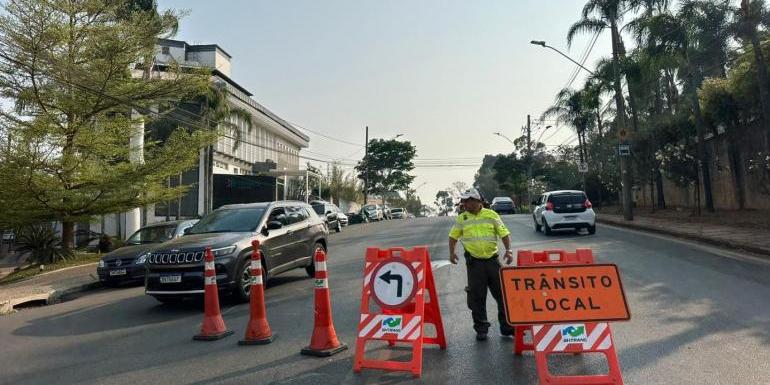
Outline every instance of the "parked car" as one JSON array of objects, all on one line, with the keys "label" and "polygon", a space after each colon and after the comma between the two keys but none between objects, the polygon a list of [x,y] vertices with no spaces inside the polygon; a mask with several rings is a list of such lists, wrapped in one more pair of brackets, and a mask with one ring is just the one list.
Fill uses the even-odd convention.
[{"label": "parked car", "polygon": [[365,214],[361,211],[359,212],[351,212],[347,214],[349,224],[355,224],[364,223],[368,222],[366,214]]},{"label": "parked car", "polygon": [[592,208],[592,204],[583,191],[573,190],[563,190],[543,193],[537,202],[532,202],[534,207],[533,216],[535,230],[540,231],[541,227],[546,235],[551,235],[553,230],[569,228],[577,230],[584,228],[588,230],[589,234],[595,234],[596,230],[595,223],[596,215]]},{"label": "parked car", "polygon": [[313,257],[317,250],[326,250],[328,233],[325,223],[307,203],[294,201],[281,201],[246,204],[225,205],[206,215],[182,237],[167,242],[153,249],[147,257],[147,273],[145,283],[145,293],[164,303],[177,302],[186,297],[201,296],[204,291],[204,251],[209,246],[215,257],[215,267],[217,274],[217,286],[221,293],[232,295],[238,300],[248,301],[251,282],[249,271],[253,240],[259,240],[262,253],[264,282],[281,273],[296,268],[304,268],[309,276],[313,277],[315,273]]},{"label": "parked car", "polygon": [[403,208],[394,208],[390,211],[392,219],[406,219],[408,214],[408,212]]},{"label": "parked car", "polygon": [[384,219],[388,220],[392,219],[391,209],[390,207],[386,205],[381,205],[383,206],[380,206],[382,210]]},{"label": "parked car", "polygon": [[327,229],[331,230],[334,229],[338,233],[342,231],[342,224],[339,220],[339,208],[328,202],[324,201],[313,201],[309,203],[313,209],[319,217],[321,217],[326,223]]},{"label": "parked car", "polygon": [[337,207],[337,213],[338,219],[340,223],[343,227],[345,227],[349,225],[349,219],[347,215],[343,213],[343,211]]},{"label": "parked car", "polygon": [[12,230],[4,230],[2,233],[2,242],[5,243],[13,243],[15,239],[15,232]]},{"label": "parked car", "polygon": [[494,197],[491,203],[490,208],[499,214],[515,214],[516,210],[516,205],[510,197],[506,197]]},{"label": "parked car", "polygon": [[367,221],[380,221],[384,219],[383,209],[379,205],[373,204],[369,204],[364,206],[361,210],[362,215],[366,218]]},{"label": "parked car", "polygon": [[159,244],[183,235],[185,230],[193,226],[199,220],[193,219],[156,223],[139,229],[126,240],[126,246],[116,249],[102,256],[97,266],[97,273],[101,283],[107,286],[114,286],[122,283],[143,281],[145,277],[145,269],[146,253],[151,249]]}]

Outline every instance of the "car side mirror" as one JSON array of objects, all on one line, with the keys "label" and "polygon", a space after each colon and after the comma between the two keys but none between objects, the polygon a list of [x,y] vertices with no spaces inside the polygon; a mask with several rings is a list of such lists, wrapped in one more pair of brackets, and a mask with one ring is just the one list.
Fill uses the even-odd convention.
[{"label": "car side mirror", "polygon": [[283,224],[281,222],[277,221],[271,221],[267,223],[266,229],[269,230],[277,230],[282,228],[283,226]]},{"label": "car side mirror", "polygon": [[264,236],[269,236],[269,231],[267,226],[263,226],[260,231],[260,233]]}]

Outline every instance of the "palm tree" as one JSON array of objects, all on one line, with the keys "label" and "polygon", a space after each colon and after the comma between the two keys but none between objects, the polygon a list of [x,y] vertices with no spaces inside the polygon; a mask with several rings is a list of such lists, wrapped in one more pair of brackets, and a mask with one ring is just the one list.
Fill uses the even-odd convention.
[{"label": "palm tree", "polygon": [[[609,28],[611,33],[613,66],[613,80],[617,113],[616,118],[616,123],[619,132],[626,132],[625,106],[619,69],[619,63],[623,55],[623,51],[619,24],[625,11],[630,4],[627,0],[588,0],[581,13],[581,19],[571,26],[567,35],[567,39],[569,46],[579,33],[597,33]],[[631,171],[626,157],[621,157],[621,163],[623,190],[623,196],[624,216],[626,220],[633,220],[632,193],[631,189],[632,181]]]},{"label": "palm tree", "polygon": [[[233,151],[237,150],[242,140],[242,131],[239,124],[232,122],[239,120],[243,122],[248,132],[252,132],[253,124],[251,114],[246,110],[233,106],[228,100],[230,95],[223,82],[213,81],[204,94],[199,97],[201,111],[200,116],[203,121],[203,125],[213,132],[219,134],[216,136],[230,134],[233,141]],[[213,145],[208,145],[204,151],[204,179],[202,184],[205,188],[204,193],[204,213],[208,213],[213,208],[213,156],[214,152]]]},{"label": "palm tree", "polygon": [[[586,146],[586,132],[591,126],[594,120],[594,111],[591,101],[583,91],[576,91],[569,89],[562,89],[557,95],[555,104],[546,110],[541,116],[541,120],[549,118],[555,118],[557,124],[563,124],[568,125],[574,128],[578,136],[580,162],[585,163],[587,155],[585,150]],[[583,188],[585,191],[585,174],[583,174]]]},{"label": "palm tree", "polygon": [[697,25],[700,21],[692,9],[701,5],[699,1],[684,1],[680,10],[676,15],[666,12],[647,18],[639,23],[637,31],[650,45],[654,45],[661,55],[678,58],[681,64],[680,76],[684,82],[684,89],[690,98],[690,105],[695,123],[696,132],[698,141],[697,150],[705,197],[705,206],[708,211],[714,211],[710,172],[709,155],[705,146],[705,126],[702,115],[697,91],[703,80],[703,65],[695,59],[704,56],[701,43],[704,38],[697,33],[703,30]]},{"label": "palm tree", "polygon": [[753,50],[756,67],[757,80],[759,91],[762,116],[766,132],[767,148],[770,149],[770,79],[768,79],[768,68],[766,60],[764,56],[758,29],[760,25],[767,24],[770,17],[770,13],[766,10],[765,5],[763,0],[741,0],[741,4],[739,9],[736,13],[736,21],[735,25],[736,35],[746,43],[750,43]]}]

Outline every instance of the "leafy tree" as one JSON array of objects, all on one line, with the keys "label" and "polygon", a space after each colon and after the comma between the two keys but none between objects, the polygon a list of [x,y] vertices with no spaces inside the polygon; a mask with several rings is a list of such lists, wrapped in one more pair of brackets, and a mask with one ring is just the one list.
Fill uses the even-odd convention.
[{"label": "leafy tree", "polygon": [[450,193],[446,190],[441,190],[437,192],[436,197],[434,203],[438,210],[438,215],[446,215],[454,209],[454,202],[453,198]]},{"label": "leafy tree", "polygon": [[407,189],[415,177],[408,173],[414,169],[413,160],[416,154],[416,148],[408,141],[373,139],[368,142],[368,154],[355,166],[359,179],[368,180],[367,193],[376,194],[383,194],[394,191],[403,191]]},{"label": "leafy tree", "polygon": [[762,48],[763,43],[760,38],[760,26],[767,25],[770,17],[763,0],[741,0],[740,8],[736,13],[737,19],[735,25],[737,36],[746,42],[751,44],[755,64],[757,68],[756,73],[757,84],[759,89],[759,97],[761,108],[761,114],[766,131],[767,143],[767,148],[770,149],[770,78],[768,75],[768,69],[767,60]]},{"label": "leafy tree", "polygon": [[14,102],[13,110],[0,110],[0,129],[6,142],[1,151],[0,176],[5,184],[0,193],[0,221],[18,225],[52,221],[62,221],[64,248],[69,249],[74,245],[74,223],[81,221],[90,221],[94,216],[123,211],[175,198],[184,192],[185,187],[166,188],[166,179],[189,169],[197,160],[199,150],[213,139],[205,133],[176,130],[162,143],[155,141],[146,142],[144,164],[130,163],[129,136],[135,123],[131,117],[131,109],[152,117],[155,110],[162,111],[184,99],[190,99],[203,92],[208,82],[208,75],[196,72],[182,74],[172,66],[164,75],[143,79],[131,75],[144,58],[153,55],[157,38],[175,28],[173,13],[168,12],[159,18],[149,18],[144,14],[126,14],[121,2],[99,0],[63,1],[14,0],[6,3],[0,21],[0,95]]}]

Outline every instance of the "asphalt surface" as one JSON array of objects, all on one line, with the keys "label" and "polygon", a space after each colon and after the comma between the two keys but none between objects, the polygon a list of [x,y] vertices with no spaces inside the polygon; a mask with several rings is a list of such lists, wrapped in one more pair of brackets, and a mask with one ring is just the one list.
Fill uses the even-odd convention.
[{"label": "asphalt surface", "polygon": [[[198,331],[203,312],[194,304],[170,307],[144,295],[141,287],[99,290],[58,305],[27,309],[0,319],[0,384],[291,384],[359,383],[364,384],[430,383],[453,384],[482,383],[537,384],[533,355],[514,357],[512,339],[499,337],[494,321],[488,341],[476,343],[465,298],[465,266],[442,266],[435,272],[448,343],[447,351],[429,345],[424,350],[423,378],[417,381],[408,374],[376,371],[352,372],[352,361],[359,311],[364,251],[367,246],[383,247],[429,245],[433,261],[447,260],[446,237],[453,218],[430,218],[353,226],[331,236],[328,268],[337,335],[352,348],[328,359],[303,356],[298,353],[310,340],[313,318],[313,282],[299,269],[272,280],[266,293],[268,318],[276,339],[271,345],[242,347],[236,345],[249,318],[246,304],[223,303],[224,320],[236,335],[214,342],[195,342],[190,338]],[[515,248],[552,249],[592,248],[599,262],[618,264],[632,313],[632,321],[611,324],[626,384],[767,384],[770,380],[770,263],[687,242],[601,225],[594,236],[567,233],[549,237],[533,231],[529,215],[503,217],[511,230]],[[605,365],[596,356],[567,356],[550,363],[557,373],[599,373]],[[374,346],[373,355],[403,356],[407,350]],[[491,297],[488,304],[490,319],[495,319]]]}]

